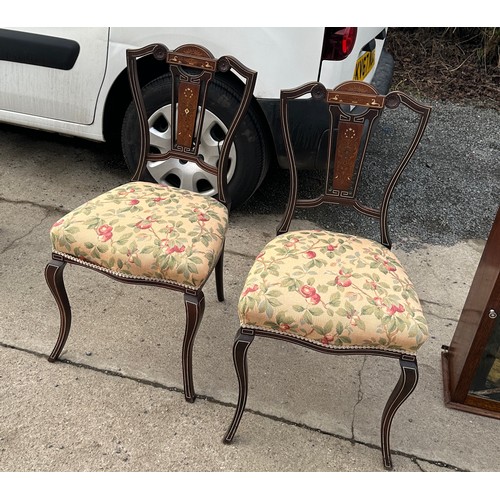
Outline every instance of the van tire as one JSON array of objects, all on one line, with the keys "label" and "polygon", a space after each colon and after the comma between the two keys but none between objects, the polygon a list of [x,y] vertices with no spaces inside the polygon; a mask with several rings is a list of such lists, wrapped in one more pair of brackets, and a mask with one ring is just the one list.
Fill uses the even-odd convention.
[{"label": "van tire", "polygon": [[[234,144],[236,161],[234,168],[230,167],[228,178],[228,187],[233,209],[240,206],[252,196],[262,182],[268,170],[269,158],[265,134],[260,123],[260,113],[256,101],[252,102],[246,115],[235,134]],[[207,97],[206,110],[215,116],[218,121],[223,123],[227,130],[241,99],[241,93],[236,82],[216,76],[210,85]],[[139,127],[136,110],[133,102],[131,102],[124,116],[121,135],[122,152],[130,172],[135,173],[139,152]],[[155,79],[142,88],[146,110],[148,117],[154,116],[159,110],[171,104],[171,76],[167,74]],[[175,182],[175,177],[170,175],[162,178],[156,173],[152,175],[152,170],[148,167],[143,176],[143,180],[181,187],[182,180]],[[200,145],[200,152],[203,148],[203,138]],[[179,171],[178,165],[175,171]],[[205,192],[201,189],[197,192]],[[196,187],[192,190],[197,191]]]}]

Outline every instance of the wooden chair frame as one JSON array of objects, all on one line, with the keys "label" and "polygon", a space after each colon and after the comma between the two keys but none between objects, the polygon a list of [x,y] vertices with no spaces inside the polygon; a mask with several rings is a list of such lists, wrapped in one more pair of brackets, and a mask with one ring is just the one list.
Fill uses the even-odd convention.
[{"label": "wooden chair frame", "polygon": [[[141,179],[148,162],[173,158],[194,162],[201,168],[217,176],[218,200],[229,209],[231,204],[227,187],[227,176],[229,152],[238,126],[249,107],[253,94],[257,73],[246,67],[231,55],[217,59],[206,49],[197,45],[184,45],[173,51],[161,44],[152,44],[142,48],[127,50],[127,64],[130,84],[140,126],[140,152],[136,170],[132,180],[136,181]],[[63,272],[67,263],[79,265],[97,271],[123,283],[156,286],[183,293],[186,315],[186,323],[182,351],[182,368],[185,399],[190,403],[195,400],[192,366],[193,343],[204,313],[205,301],[202,285],[196,288],[165,280],[133,276],[125,276],[68,254],[53,251],[52,258],[45,268],[45,278],[58,306],[60,314],[60,327],[57,342],[48,358],[51,363],[58,360],[67,340],[71,325],[71,309],[63,278]],[[179,103],[179,96],[184,91],[181,101],[185,114],[177,111],[182,106],[171,105],[173,129],[171,149],[165,154],[150,153],[150,143],[148,119],[140,85],[137,60],[147,56],[152,56],[165,63],[166,71],[170,71],[173,80],[172,91],[172,103]],[[234,71],[240,78],[244,89],[240,105],[236,112],[222,145],[217,166],[209,165],[198,154],[199,140],[203,122],[208,87],[217,72]],[[215,269],[217,296],[219,301],[224,301],[223,280],[223,248]]]},{"label": "wooden chair frame", "polygon": [[[387,222],[388,205],[396,183],[414,153],[427,125],[431,108],[420,104],[401,92],[392,92],[386,96],[378,95],[374,87],[362,82],[346,82],[329,92],[321,83],[313,82],[297,88],[281,91],[281,122],[290,167],[290,192],[287,206],[282,220],[277,229],[277,235],[288,232],[295,208],[314,208],[324,203],[348,205],[365,215],[379,219],[382,245],[391,248]],[[247,356],[248,350],[255,337],[264,337],[287,341],[325,354],[344,355],[371,355],[399,359],[401,375],[386,404],[382,415],[380,433],[384,467],[391,470],[390,430],[395,413],[416,387],[418,380],[417,360],[415,355],[395,350],[370,348],[327,347],[300,337],[257,328],[241,327],[237,332],[233,347],[233,358],[239,386],[239,393],[235,414],[224,438],[224,443],[231,443],[241,420],[246,404],[248,392],[248,377]],[[381,206],[374,208],[366,206],[356,198],[356,191],[366,152],[367,145],[373,130],[373,126],[384,107],[395,108],[402,104],[420,116],[415,134],[407,150],[389,181],[384,192]],[[326,102],[331,116],[327,165],[328,172],[325,193],[314,199],[297,199],[297,171],[291,138],[288,113],[290,101],[308,94]],[[352,130],[353,125],[359,137],[352,142],[351,134],[345,142],[340,132]],[[366,110],[359,114],[345,113],[345,106],[360,106]],[[359,138],[363,129],[365,134],[363,139]],[[337,175],[333,175],[337,168]]]}]

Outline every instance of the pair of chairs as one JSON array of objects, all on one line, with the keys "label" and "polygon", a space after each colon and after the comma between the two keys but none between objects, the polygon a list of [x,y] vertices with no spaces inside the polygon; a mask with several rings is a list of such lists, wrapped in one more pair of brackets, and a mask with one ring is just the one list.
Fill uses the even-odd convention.
[{"label": "pair of chairs", "polygon": [[[400,91],[380,96],[373,87],[362,82],[347,82],[330,91],[316,81],[281,93],[281,117],[283,134],[290,166],[290,192],[287,207],[276,236],[257,256],[244,285],[238,307],[241,326],[234,342],[233,357],[239,385],[239,395],[234,417],[224,438],[226,444],[232,441],[245,409],[248,389],[247,351],[255,337],[262,336],[291,342],[327,354],[365,354],[400,359],[401,376],[384,409],[381,425],[381,447],[385,468],[392,468],[389,438],[393,415],[415,388],[418,377],[416,353],[428,336],[427,327],[415,289],[398,259],[390,250],[387,220],[388,206],[395,184],[416,149],[428,121],[430,108],[417,103]],[[181,356],[185,400],[195,401],[192,367],[193,342],[204,313],[203,287],[214,269],[218,301],[223,301],[223,253],[230,208],[227,180],[229,152],[236,132],[251,102],[257,74],[229,55],[217,59],[204,47],[187,45],[171,51],[159,43],[139,49],[127,51],[127,67],[140,130],[140,150],[136,171],[131,182],[111,190],[85,203],[56,222],[51,229],[52,257],[45,270],[46,279],[59,308],[61,321],[59,335],[48,361],[57,361],[63,349],[71,326],[71,311],[63,280],[63,270],[67,263],[84,266],[126,283],[158,286],[184,293],[186,324]],[[358,201],[356,197],[368,141],[383,110],[404,105],[419,116],[418,126],[401,161],[390,178],[379,207],[371,208]],[[298,199],[297,172],[289,122],[290,104],[303,96],[322,101],[330,116],[325,191],[316,199]],[[138,59],[151,55],[165,63],[171,77],[171,149],[165,153],[151,151],[148,117],[137,70]],[[220,140],[220,154],[216,165],[209,165],[198,151],[208,89],[213,80],[228,72],[236,73],[242,83],[241,101],[224,138]],[[381,244],[369,239],[327,231],[288,231],[295,209],[319,206],[324,203],[345,204],[380,221]],[[215,199],[185,190],[142,181],[148,162],[164,161],[173,158],[192,163],[217,178],[217,194]]]}]

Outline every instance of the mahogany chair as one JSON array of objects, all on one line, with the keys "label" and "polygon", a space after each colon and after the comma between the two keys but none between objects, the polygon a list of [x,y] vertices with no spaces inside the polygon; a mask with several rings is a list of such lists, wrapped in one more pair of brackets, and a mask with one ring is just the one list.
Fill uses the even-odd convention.
[{"label": "mahogany chair", "polygon": [[[173,51],[160,44],[152,44],[142,48],[127,50],[128,73],[137,115],[140,146],[136,170],[131,182],[117,187],[85,203],[58,220],[51,229],[52,257],[45,270],[46,280],[59,308],[61,321],[57,342],[48,360],[52,362],[58,359],[67,339],[71,323],[71,310],[63,279],[63,271],[67,262],[97,271],[123,283],[157,286],[183,293],[186,315],[186,323],[182,351],[182,368],[185,399],[192,403],[195,399],[192,371],[192,352],[194,339],[204,313],[204,295],[202,288],[214,269],[218,301],[224,300],[223,285],[223,255],[230,203],[227,186],[229,154],[237,127],[245,115],[253,95],[257,75],[230,55],[217,59],[206,49],[197,45],[184,45]],[[242,96],[225,136],[219,139],[220,156],[211,164],[198,152],[209,88],[219,73],[232,73],[241,80]],[[148,115],[138,75],[138,59],[151,55],[163,64],[171,77],[170,149],[160,152],[150,142]],[[178,165],[193,164],[217,179],[217,199],[186,190],[143,181],[148,162],[166,161],[172,159],[180,160]]]},{"label": "mahogany chair", "polygon": [[[314,82],[281,93],[281,112],[282,128],[290,166],[290,192],[287,207],[274,239],[267,244],[257,256],[245,282],[238,306],[240,325],[233,347],[233,357],[239,383],[239,395],[235,415],[224,438],[226,444],[232,441],[243,414],[248,390],[247,352],[255,337],[266,337],[295,343],[325,354],[383,356],[398,359],[402,373],[384,409],[381,424],[381,447],[385,468],[392,468],[389,438],[391,425],[395,412],[414,390],[418,379],[416,353],[428,337],[428,329],[415,288],[395,254],[391,250],[387,221],[389,202],[397,181],[416,149],[427,125],[430,109],[398,91],[379,96],[375,88],[363,82],[346,82],[329,91],[322,84]],[[289,122],[290,108],[305,96],[324,102],[330,117],[324,191],[315,199],[298,199],[298,179]],[[358,200],[358,191],[368,144],[376,122],[384,111],[384,118],[394,109],[402,105],[416,114],[416,125],[402,155],[390,176],[379,206],[370,207]],[[308,230],[288,231],[296,208],[312,208],[322,204],[347,205],[370,217],[379,219],[381,243],[363,237],[323,230]]]}]

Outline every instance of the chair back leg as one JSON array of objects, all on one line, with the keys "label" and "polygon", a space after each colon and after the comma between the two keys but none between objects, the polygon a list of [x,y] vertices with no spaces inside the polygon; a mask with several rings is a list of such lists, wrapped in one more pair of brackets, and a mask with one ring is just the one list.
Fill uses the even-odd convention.
[{"label": "chair back leg", "polygon": [[240,328],[237,333],[233,347],[233,359],[239,385],[239,395],[235,414],[228,430],[224,438],[223,442],[227,444],[231,443],[241,420],[246,405],[248,389],[247,351],[255,336]]},{"label": "chair back leg", "polygon": [[392,463],[390,447],[390,432],[392,421],[396,412],[403,403],[410,395],[416,387],[418,380],[418,368],[415,356],[407,355],[402,355],[400,359],[400,364],[402,372],[400,378],[387,402],[383,412],[381,424],[381,446],[384,465],[386,469],[392,469]]},{"label": "chair back leg", "polygon": [[215,270],[216,288],[218,301],[220,302],[224,301],[224,297],[223,274],[223,268],[224,246],[223,248],[218,261],[216,265]]},{"label": "chair back leg", "polygon": [[184,387],[184,391],[185,399],[189,402],[194,402],[196,397],[194,389],[192,365],[192,353],[194,340],[199,326],[203,317],[205,306],[205,298],[202,291],[198,290],[195,294],[185,293],[184,298],[186,314],[186,323],[185,332],[182,349],[182,368]]},{"label": "chair back leg", "polygon": [[52,259],[47,265],[45,269],[45,279],[58,306],[60,314],[60,328],[58,338],[53,350],[48,359],[49,363],[57,360],[64,347],[70,331],[71,323],[71,310],[68,297],[65,288],[63,278],[63,273],[66,263],[64,261]]}]

